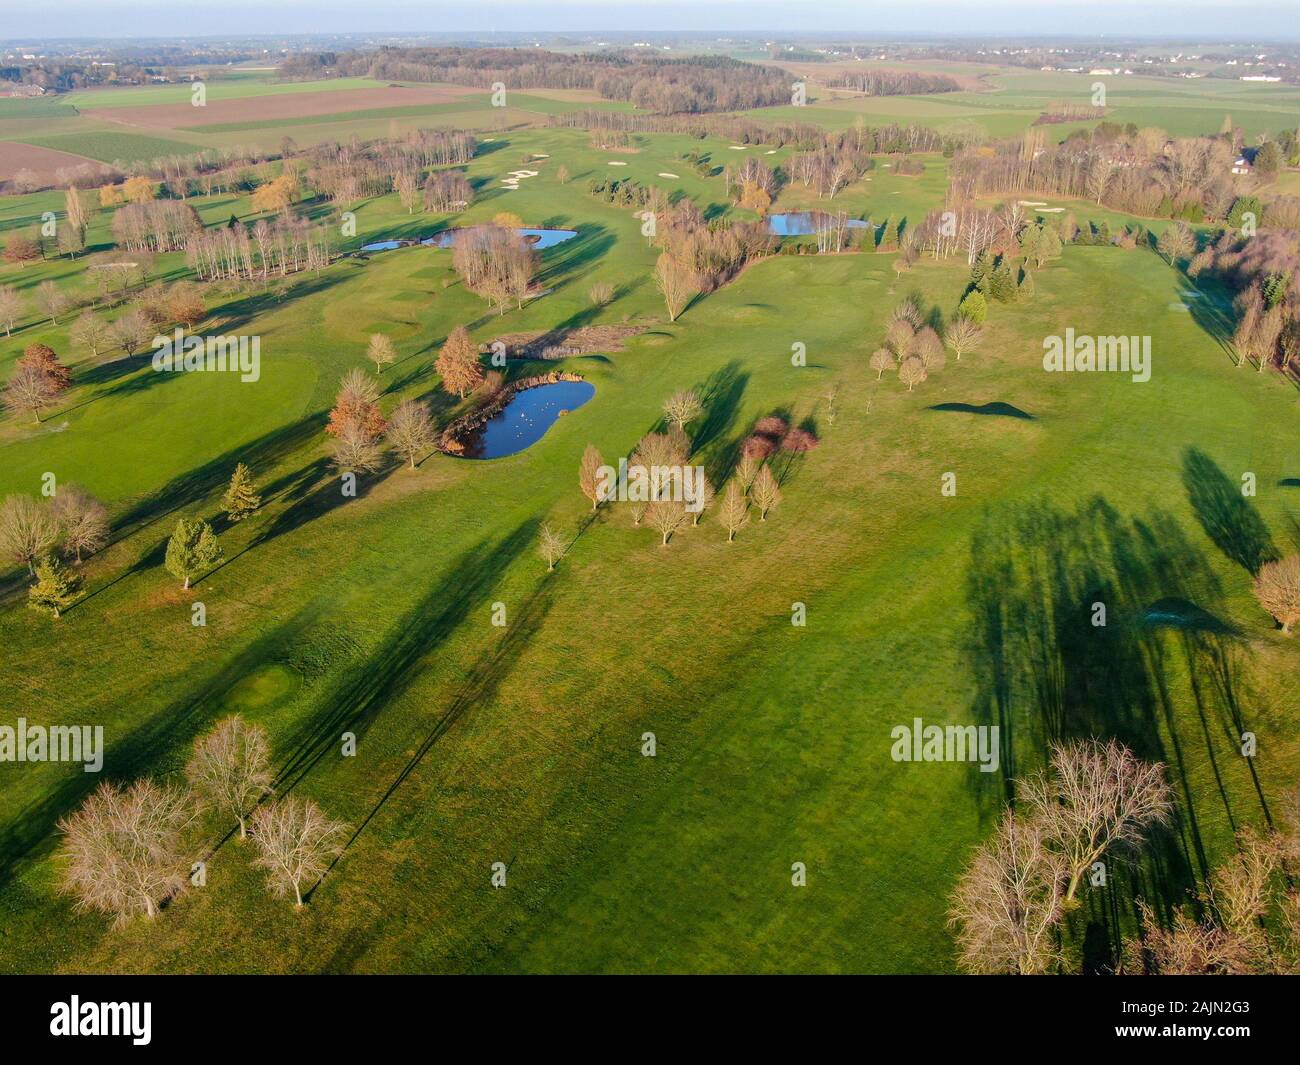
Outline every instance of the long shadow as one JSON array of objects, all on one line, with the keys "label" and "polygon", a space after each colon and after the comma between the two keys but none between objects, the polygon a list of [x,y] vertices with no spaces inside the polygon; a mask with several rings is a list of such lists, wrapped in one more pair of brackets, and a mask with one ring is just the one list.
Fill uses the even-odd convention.
[{"label": "long shadow", "polygon": [[374,657],[348,672],[320,704],[320,709],[298,729],[285,746],[291,753],[276,777],[275,788],[281,795],[293,789],[328,754],[338,751],[342,733],[352,732],[360,742],[382,708],[408,688],[421,673],[426,656],[445,640],[473,609],[482,609],[486,618],[486,594],[513,561],[534,539],[539,522],[532,518],[495,543],[485,539],[459,556],[447,569],[446,576],[401,618]]},{"label": "long shadow", "polygon": [[942,412],[960,412],[983,416],[999,416],[1025,420],[1035,420],[1035,416],[1011,404],[1000,401],[995,401],[976,406],[961,402],[950,402],[933,405],[925,409]]},{"label": "long shadow", "polygon": [[1199,279],[1193,279],[1179,271],[1177,278],[1180,301],[1186,305],[1193,321],[1211,337],[1234,364],[1237,357],[1232,341],[1236,327],[1236,318],[1230,295],[1222,284],[1207,275]]},{"label": "long shadow", "polygon": [[[1124,519],[1100,496],[1069,513],[1041,502],[988,516],[972,538],[966,593],[973,623],[967,652],[979,685],[972,709],[977,724],[999,727],[1000,777],[973,771],[968,775],[980,810],[990,818],[1015,799],[1014,778],[1045,763],[1052,743],[1078,739],[1115,737],[1145,760],[1165,762],[1178,801],[1178,817],[1168,829],[1153,833],[1131,873],[1133,887],[1165,916],[1186,902],[1188,890],[1210,870],[1201,836],[1202,806],[1211,799],[1191,787],[1191,767],[1208,763],[1229,825],[1238,824],[1243,796],[1232,794],[1223,769],[1237,753],[1241,732],[1250,727],[1240,692],[1244,647],[1232,626],[1222,621],[1221,589],[1208,560],[1169,514],[1157,512],[1141,519]],[[1082,920],[1096,924],[1082,936],[1094,952],[1102,942],[1111,962],[1120,948],[1121,925],[1101,892],[1090,893]],[[1269,809],[1256,777],[1253,795],[1267,819]],[[1191,690],[1194,715],[1189,719],[1185,686]]]},{"label": "long shadow", "polygon": [[341,853],[304,897],[310,899],[310,893],[326,880],[335,866],[406,782],[436,745],[470,708],[490,701],[522,651],[540,629],[552,605],[548,587],[544,583],[515,613],[503,635],[477,659],[447,707],[438,717],[415,751],[352,834]]},{"label": "long shadow", "polygon": [[1184,454],[1182,479],[1193,511],[1208,536],[1224,554],[1252,574],[1256,574],[1262,565],[1277,558],[1278,553],[1267,527],[1250,501],[1242,495],[1239,484],[1235,484],[1208,455],[1196,448],[1189,448]]}]

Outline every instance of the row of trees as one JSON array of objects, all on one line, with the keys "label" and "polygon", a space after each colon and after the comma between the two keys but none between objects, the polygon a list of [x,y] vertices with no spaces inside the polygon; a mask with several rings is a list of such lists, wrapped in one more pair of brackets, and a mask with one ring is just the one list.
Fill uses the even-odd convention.
[{"label": "row of trees", "polygon": [[200,280],[267,280],[271,275],[284,276],[306,270],[320,271],[337,257],[335,229],[328,225],[314,225],[303,219],[281,214],[273,223],[261,218],[250,228],[240,223],[230,226],[203,229],[192,234],[185,244],[186,262]]},{"label": "row of trees", "polygon": [[144,778],[124,788],[104,781],[76,812],[60,820],[61,890],[75,899],[79,908],[109,915],[118,927],[138,916],[154,919],[161,906],[202,881],[194,871],[208,860],[199,841],[205,815],[211,813],[239,824],[239,839],[251,838],[256,854],[255,865],[266,871],[270,889],[279,897],[293,896],[297,908],[304,906],[303,892],[317,883],[342,852],[350,833],[347,825],[330,819],[314,800],[295,798],[272,799],[271,747],[266,730],[235,715],[224,719],[196,741],[181,785]]}]

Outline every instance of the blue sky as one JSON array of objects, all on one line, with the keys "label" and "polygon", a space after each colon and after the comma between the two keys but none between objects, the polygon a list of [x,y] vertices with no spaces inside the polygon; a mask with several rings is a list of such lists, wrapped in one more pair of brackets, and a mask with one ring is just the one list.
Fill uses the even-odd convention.
[{"label": "blue sky", "polygon": [[39,37],[214,35],[262,33],[438,31],[485,34],[494,30],[550,33],[605,30],[687,30],[811,32],[839,31],[875,35],[918,33],[1018,35],[1047,34],[1226,38],[1267,40],[1300,36],[1296,4],[1265,0],[1092,0],[1088,3],[1051,0],[856,0],[661,0],[656,4],[635,0],[474,0],[452,3],[417,0],[177,0],[0,0],[0,38]]}]

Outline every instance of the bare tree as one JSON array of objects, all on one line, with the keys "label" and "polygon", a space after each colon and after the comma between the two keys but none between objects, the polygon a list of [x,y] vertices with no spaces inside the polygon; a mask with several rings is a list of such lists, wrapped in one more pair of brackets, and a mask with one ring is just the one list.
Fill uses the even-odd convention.
[{"label": "bare tree", "polygon": [[736,533],[748,525],[750,520],[748,499],[737,480],[732,480],[727,485],[719,511],[719,519],[728,532],[728,542],[734,541]]},{"label": "bare tree", "polygon": [[112,341],[112,329],[91,310],[87,307],[78,317],[70,330],[70,338],[72,342],[89,350],[92,358],[98,358],[101,351],[107,348]]},{"label": "bare tree", "polygon": [[52,404],[60,391],[56,382],[37,365],[18,365],[6,386],[4,396],[5,406],[14,413],[32,413],[39,425],[41,411]]},{"label": "bare tree", "polygon": [[669,252],[664,252],[658,258],[654,271],[655,282],[663,296],[670,321],[675,321],[699,291],[699,282],[694,269],[679,262]]},{"label": "bare tree", "polygon": [[25,308],[25,302],[20,291],[11,286],[5,285],[0,285],[0,324],[4,325],[6,337],[11,336],[12,330]]},{"label": "bare tree", "polygon": [[664,413],[670,423],[678,429],[684,431],[685,425],[701,416],[704,412],[703,406],[696,392],[692,390],[682,390],[674,393],[665,401],[663,407]]},{"label": "bare tree", "polygon": [[392,341],[385,335],[381,333],[374,333],[369,339],[367,350],[367,358],[376,364],[376,373],[382,373],[383,366],[392,363],[396,360],[396,352]]},{"label": "bare tree", "polygon": [[71,299],[53,281],[47,280],[42,282],[37,286],[35,297],[38,309],[49,319],[52,325],[58,325],[58,317],[66,311],[71,303]]},{"label": "bare tree", "polygon": [[592,444],[588,444],[584,450],[580,464],[579,479],[581,492],[592,502],[592,511],[596,510],[601,500],[601,492],[604,487],[600,472],[605,463],[598,449]]},{"label": "bare tree", "polygon": [[60,820],[58,826],[64,835],[61,848],[64,863],[61,890],[76,897],[78,908],[113,914],[115,925],[123,925],[134,915],[156,916],[159,904],[186,889],[190,863],[185,837],[197,814],[189,794],[146,778],[122,790],[105,781],[93,792],[77,812]]},{"label": "bare tree", "polygon": [[402,402],[394,411],[388,423],[386,433],[389,444],[408,460],[410,469],[416,469],[416,457],[432,447],[435,434],[433,422],[427,408],[417,401],[408,399]]},{"label": "bare tree", "polygon": [[701,479],[700,499],[692,501],[696,504],[696,508],[691,513],[691,526],[698,526],[704,512],[714,501],[716,493],[714,487],[706,477]]},{"label": "bare tree", "polygon": [[1024,810],[1043,827],[1045,839],[1066,858],[1069,876],[1064,898],[1072,901],[1088,869],[1114,845],[1138,843],[1149,826],[1167,821],[1172,806],[1162,764],[1143,762],[1127,747],[1112,738],[1104,744],[1096,741],[1061,743],[1051,747],[1050,772],[1022,783]]},{"label": "bare tree", "polygon": [[650,504],[647,511],[647,519],[650,525],[661,534],[661,545],[667,545],[671,536],[687,522],[687,514],[683,502],[668,500],[660,500]]},{"label": "bare tree", "polygon": [[963,315],[959,315],[946,329],[944,339],[947,344],[954,352],[959,362],[964,352],[976,349],[982,339],[983,331],[979,325]]},{"label": "bare tree", "polygon": [[741,458],[735,470],[735,477],[743,493],[748,493],[759,471],[762,460],[753,454],[745,453]]},{"label": "bare tree", "polygon": [[59,530],[64,550],[74,555],[76,563],[81,564],[83,554],[92,554],[100,549],[107,540],[109,531],[108,513],[106,507],[84,489],[74,484],[60,485],[51,503],[51,515]]},{"label": "bare tree", "polygon": [[0,551],[14,562],[28,566],[29,572],[34,572],[35,561],[50,551],[58,541],[59,529],[50,510],[27,495],[10,495],[0,505]]},{"label": "bare tree", "polygon": [[614,295],[613,286],[607,282],[597,282],[591,286],[589,293],[589,297],[593,305],[597,307],[607,306],[612,300]]},{"label": "bare tree", "polygon": [[887,328],[885,344],[894,354],[897,360],[901,362],[914,352],[915,339],[915,330],[908,320],[901,318],[892,321]]},{"label": "bare tree", "polygon": [[334,444],[334,462],[341,470],[372,472],[379,470],[383,464],[383,450],[376,438],[357,425],[347,425],[339,433]]},{"label": "bare tree", "polygon": [[241,838],[246,838],[246,812],[271,791],[270,745],[266,730],[259,726],[246,724],[240,715],[234,715],[220,720],[212,731],[197,740],[185,771],[187,779],[194,791],[222,813],[233,817],[238,821]]},{"label": "bare tree", "polygon": [[346,842],[348,827],[345,823],[330,820],[314,801],[295,798],[289,798],[258,807],[251,816],[252,837],[259,851],[257,865],[269,871],[268,882],[277,896],[284,897],[292,890],[296,908],[303,907],[302,888],[319,880],[331,863],[341,854]]},{"label": "bare tree", "polygon": [[114,336],[125,355],[130,356],[135,354],[150,338],[154,333],[154,328],[143,311],[138,308],[132,308],[119,317],[113,325]]},{"label": "bare tree", "polygon": [[1280,623],[1284,634],[1290,634],[1292,625],[1300,620],[1300,553],[1275,561],[1268,562],[1261,567],[1254,583],[1254,590],[1260,605]]},{"label": "bare tree", "polygon": [[553,530],[549,524],[544,524],[539,533],[539,539],[538,552],[546,563],[548,572],[554,570],[556,562],[563,556],[566,546],[562,538]]},{"label": "bare tree", "polygon": [[928,376],[925,365],[921,359],[916,357],[908,357],[899,368],[899,380],[908,386],[908,392],[912,391],[915,384],[923,382]]},{"label": "bare tree", "polygon": [[1039,975],[1051,971],[1061,960],[1055,932],[1063,913],[1063,886],[1069,874],[1065,857],[1047,846],[1045,827],[1007,812],[993,837],[979,848],[956,885],[949,913],[949,925],[954,928],[958,949],[958,963],[967,973]]},{"label": "bare tree", "polygon": [[892,352],[885,348],[881,348],[872,353],[869,364],[871,368],[877,370],[878,376],[879,381],[886,370],[894,369],[895,364],[895,360]]},{"label": "bare tree", "polygon": [[768,465],[764,465],[758,472],[751,488],[751,493],[754,501],[760,511],[760,520],[765,521],[767,513],[776,507],[782,501],[782,494],[776,479]]}]

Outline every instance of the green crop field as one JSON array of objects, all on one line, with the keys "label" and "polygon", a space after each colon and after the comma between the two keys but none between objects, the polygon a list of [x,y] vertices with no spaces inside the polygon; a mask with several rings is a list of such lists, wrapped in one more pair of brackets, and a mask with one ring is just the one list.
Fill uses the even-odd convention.
[{"label": "green crop field", "polygon": [[[947,901],[962,867],[998,821],[1010,777],[1040,770],[1053,735],[1115,737],[1166,767],[1178,813],[1147,850],[1114,865],[1114,898],[1086,892],[1063,935],[1097,963],[1133,928],[1136,896],[1175,908],[1232,852],[1237,828],[1262,824],[1300,765],[1296,648],[1255,600],[1242,538],[1279,555],[1300,551],[1300,393],[1289,376],[1234,367],[1221,320],[1232,294],[1143,250],[1071,245],[1034,274],[1034,295],[991,307],[982,344],[910,390],[867,365],[897,305],[910,298],[928,322],[951,320],[970,277],[966,258],[922,259],[898,277],[893,254],[770,255],[669,320],[652,274],[658,255],[633,212],[590,195],[591,179],[625,178],[694,200],[708,221],[757,217],[731,203],[721,171],[752,156],[778,166],[791,152],[684,134],[636,134],[629,151],[600,151],[587,130],[511,126],[587,104],[518,93],[502,115],[473,96],[452,106],[202,128],[185,141],[108,130],[42,135],[29,143],[124,162],[289,134],[303,144],[447,123],[484,131],[467,173],[476,195],[464,215],[412,214],[391,194],[339,205],[309,198],[301,213],[340,230],[342,250],[515,214],[525,225],[578,231],[540,254],[538,295],[499,314],[460,281],[450,251],[422,246],[345,258],[282,280],[208,284],[200,334],[257,336],[261,375],[154,372],[149,351],[92,355],[70,335],[75,316],[26,311],[0,346],[0,376],[35,342],[54,348],[74,382],[43,415],[0,418],[0,497],[77,483],[108,505],[111,542],[79,566],[85,594],[56,620],[26,608],[26,570],[0,571],[0,647],[23,667],[0,670],[0,703],[31,723],[90,722],[105,728],[105,780],[180,775],[196,739],[233,712],[269,732],[279,795],[312,798],[348,826],[347,847],[300,911],[268,893],[252,847],[212,813],[204,823],[207,884],[177,896],[157,917],[116,926],[59,894],[59,824],[100,782],[75,764],[0,764],[0,972],[74,972],[942,972],[957,969]],[[324,428],[342,374],[361,366],[378,382],[384,412],[416,398],[442,427],[477,403],[444,390],[433,360],[458,325],[478,340],[591,326],[636,327],[626,343],[557,362],[510,364],[512,380],[557,368],[583,377],[596,392],[522,452],[484,462],[440,453],[360,477],[356,496],[345,495]],[[695,388],[706,409],[689,427],[696,460],[721,487],[757,419],[774,414],[818,437],[812,451],[778,456],[783,503],[728,542],[715,506],[665,544],[621,502],[594,510],[578,489],[579,459],[591,443],[612,463],[662,422],[665,397]],[[828,101],[760,113],[825,124],[975,121],[997,135],[1025,129],[1046,102],[1076,94],[1086,78],[997,73],[990,93]],[[1111,106],[1178,132],[1217,130],[1224,116],[1261,132],[1296,124],[1300,93],[1116,78]],[[863,219],[919,221],[946,201],[948,160],[927,152],[919,176],[899,175],[887,156],[828,203],[796,181],[781,189],[773,211],[833,208]],[[919,717],[936,724],[998,724],[1008,761],[989,774],[963,762],[895,762],[890,731]],[[1150,336],[1151,376],[1044,372],[1044,337]],[[225,559],[184,591],[163,562],[179,517],[213,522]],[[0,281],[31,297],[46,280],[89,302],[91,259],[55,257],[0,268]],[[0,240],[64,209],[61,191],[0,198]],[[252,467],[263,506],[236,526],[221,519],[221,495],[238,462]],[[378,84],[364,80],[283,84],[240,78],[209,83],[211,99]],[[77,108],[178,103],[187,88],[75,92]],[[256,220],[250,196],[192,197],[206,226]],[[373,332],[393,339],[397,360],[378,376],[364,354]],[[567,543],[553,573],[536,554],[543,524]],[[1085,202],[1052,200],[1086,222],[1132,219]],[[184,254],[159,255],[150,280],[189,278]],[[111,209],[92,216],[90,251],[112,247]],[[1257,736],[1259,757],[1240,757],[1241,732]],[[1094,601],[1108,604],[1108,626],[1088,625]]]}]

